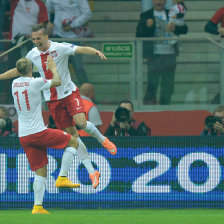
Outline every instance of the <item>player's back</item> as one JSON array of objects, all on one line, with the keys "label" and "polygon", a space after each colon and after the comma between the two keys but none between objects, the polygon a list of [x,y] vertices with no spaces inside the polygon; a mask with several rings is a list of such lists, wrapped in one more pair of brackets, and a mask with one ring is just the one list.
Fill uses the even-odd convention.
[{"label": "player's back", "polygon": [[50,84],[51,82],[41,78],[25,77],[21,77],[14,80],[12,84],[12,93],[14,100],[15,107],[17,111],[18,115],[19,131],[19,137],[25,136],[36,133],[42,131],[46,128],[43,121],[42,112],[42,108],[41,91],[46,88],[50,88]]}]

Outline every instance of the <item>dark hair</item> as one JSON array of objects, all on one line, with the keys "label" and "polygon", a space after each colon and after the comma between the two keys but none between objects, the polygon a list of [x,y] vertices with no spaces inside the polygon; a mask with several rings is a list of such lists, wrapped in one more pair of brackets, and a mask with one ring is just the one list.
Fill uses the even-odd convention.
[{"label": "dark hair", "polygon": [[32,65],[31,61],[26,58],[23,58],[19,59],[16,63],[16,67],[20,75],[28,75],[32,70]]},{"label": "dark hair", "polygon": [[131,105],[134,112],[134,108],[133,103],[129,100],[123,100],[121,101],[120,101],[119,105],[117,106],[119,106],[123,103],[127,104],[126,103],[132,104]]},{"label": "dark hair", "polygon": [[43,34],[46,35],[47,35],[47,31],[44,25],[40,24],[35,24],[37,25],[33,25],[32,28],[32,32],[38,32],[36,31],[42,30]]}]

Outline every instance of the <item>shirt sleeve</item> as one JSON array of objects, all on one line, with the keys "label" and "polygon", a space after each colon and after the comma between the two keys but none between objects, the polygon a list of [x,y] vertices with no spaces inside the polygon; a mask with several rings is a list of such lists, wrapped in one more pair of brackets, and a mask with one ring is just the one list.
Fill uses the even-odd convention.
[{"label": "shirt sleeve", "polygon": [[78,1],[80,12],[81,10],[80,16],[75,19],[71,24],[72,29],[73,28],[76,28],[81,26],[88,22],[88,21],[92,16],[92,14],[87,0],[78,0],[77,3]]},{"label": "shirt sleeve", "polygon": [[31,51],[29,51],[26,56],[26,58],[30,60],[31,61],[32,61],[31,58]]},{"label": "shirt sleeve", "polygon": [[52,81],[51,80],[47,80],[44,78],[35,78],[36,88],[40,89],[41,91],[44,90],[50,89],[51,83]]},{"label": "shirt sleeve", "polygon": [[224,7],[221,8],[217,11],[216,12],[212,18],[211,17],[211,21],[215,24],[219,24],[218,23],[222,22],[222,21],[224,17]]},{"label": "shirt sleeve", "polygon": [[76,51],[77,45],[74,45],[69,43],[63,42],[62,44],[61,42],[60,49],[61,53],[65,55],[74,55],[75,51]]},{"label": "shirt sleeve", "polygon": [[39,7],[38,22],[39,23],[43,23],[48,21],[48,16],[47,9],[44,3],[40,0],[36,0],[37,3]]}]

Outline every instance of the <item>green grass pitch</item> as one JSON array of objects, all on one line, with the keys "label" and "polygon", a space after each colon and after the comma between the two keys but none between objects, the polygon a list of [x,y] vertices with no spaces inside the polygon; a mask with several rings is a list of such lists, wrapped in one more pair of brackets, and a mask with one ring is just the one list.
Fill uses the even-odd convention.
[{"label": "green grass pitch", "polygon": [[224,210],[220,209],[117,209],[111,210],[107,209],[87,210],[73,210],[53,209],[49,209],[50,215],[32,215],[30,210],[0,210],[0,223],[3,224],[71,224],[139,224],[198,224],[219,224],[224,223]]}]

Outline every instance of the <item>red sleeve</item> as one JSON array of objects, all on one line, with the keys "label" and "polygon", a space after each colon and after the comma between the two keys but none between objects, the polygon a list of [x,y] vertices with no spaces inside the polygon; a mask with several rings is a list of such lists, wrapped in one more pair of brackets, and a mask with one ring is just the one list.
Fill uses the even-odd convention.
[{"label": "red sleeve", "polygon": [[224,15],[224,7],[221,8],[217,11],[216,12],[212,18],[211,17],[211,21],[215,24],[217,24],[223,21]]},{"label": "red sleeve", "polygon": [[38,5],[40,10],[39,12],[38,19],[38,23],[43,23],[47,21],[48,21],[48,16],[47,9],[44,3],[40,0],[36,0],[36,2]]},{"label": "red sleeve", "polygon": [[9,39],[13,38],[12,37],[12,30],[13,18],[15,9],[19,1],[20,0],[10,0],[10,13],[11,19],[10,26]]}]

